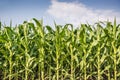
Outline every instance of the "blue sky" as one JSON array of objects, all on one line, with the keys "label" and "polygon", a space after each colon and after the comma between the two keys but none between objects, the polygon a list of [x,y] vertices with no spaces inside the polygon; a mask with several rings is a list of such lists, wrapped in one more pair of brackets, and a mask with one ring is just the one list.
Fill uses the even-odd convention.
[{"label": "blue sky", "polygon": [[49,24],[51,25],[54,21],[55,20],[58,24],[71,23],[76,24],[74,25],[79,25],[81,23],[90,22],[88,23],[93,23],[99,20],[108,20],[106,19],[113,20],[115,16],[116,17],[118,18],[118,22],[120,22],[120,8],[119,3],[120,5],[120,0],[0,0],[0,20],[8,25],[10,22],[11,19],[13,24],[13,25],[22,23],[24,20],[28,20],[28,21],[32,19],[33,18],[42,19],[44,20],[44,24]]}]

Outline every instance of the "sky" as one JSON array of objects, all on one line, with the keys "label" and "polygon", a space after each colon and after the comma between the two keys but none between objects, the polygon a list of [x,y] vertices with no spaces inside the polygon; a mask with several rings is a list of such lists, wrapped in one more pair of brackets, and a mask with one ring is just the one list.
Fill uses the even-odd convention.
[{"label": "sky", "polygon": [[0,0],[0,21],[2,21],[2,23],[9,25],[11,20],[13,25],[20,24],[22,24],[25,20],[29,21],[33,18],[35,18],[39,20],[43,19],[44,25],[52,25],[54,24],[54,20],[57,24],[62,24],[71,23],[76,26],[82,23],[87,23],[92,24],[98,21],[105,21],[110,20],[108,21],[113,21],[116,16],[117,23],[120,23],[120,0]]}]

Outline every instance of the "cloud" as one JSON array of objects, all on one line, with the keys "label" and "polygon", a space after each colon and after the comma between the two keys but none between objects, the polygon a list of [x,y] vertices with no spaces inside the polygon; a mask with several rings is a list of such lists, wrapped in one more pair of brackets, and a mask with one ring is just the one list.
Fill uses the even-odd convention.
[{"label": "cloud", "polygon": [[60,2],[57,0],[51,0],[51,4],[52,3],[49,7],[47,11],[48,14],[52,16],[56,19],[58,19],[64,23],[71,23],[75,25],[79,25],[80,23],[84,23],[88,22],[88,23],[92,24],[98,21],[104,21],[108,20],[113,21],[115,17],[117,18],[117,22],[120,22],[120,12],[116,12],[113,10],[95,10],[91,8],[90,8],[87,6],[79,2]]}]

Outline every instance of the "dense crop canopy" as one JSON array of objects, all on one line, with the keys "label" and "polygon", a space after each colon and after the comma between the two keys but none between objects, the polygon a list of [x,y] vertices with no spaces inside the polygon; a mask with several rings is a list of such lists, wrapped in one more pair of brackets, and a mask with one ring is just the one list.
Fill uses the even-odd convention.
[{"label": "dense crop canopy", "polygon": [[120,80],[120,26],[116,24],[116,19],[113,24],[110,22],[99,22],[93,25],[94,26],[87,24],[81,24],[79,28],[75,29],[74,29],[72,24],[67,24],[63,26],[55,24],[55,30],[53,29],[49,26],[43,26],[42,21],[40,20],[41,21],[34,19],[30,22],[24,22],[24,23],[20,25],[15,27],[7,26],[3,26],[1,22],[0,23],[0,80]]}]

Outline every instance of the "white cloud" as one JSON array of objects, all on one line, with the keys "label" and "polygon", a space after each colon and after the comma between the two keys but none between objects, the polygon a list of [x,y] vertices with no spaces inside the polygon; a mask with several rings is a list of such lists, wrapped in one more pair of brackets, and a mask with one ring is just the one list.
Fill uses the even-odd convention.
[{"label": "white cloud", "polygon": [[90,8],[89,8],[85,5],[81,3],[75,2],[60,2],[56,0],[51,0],[52,4],[50,5],[48,10],[47,11],[48,14],[52,16],[56,19],[58,19],[63,22],[66,23],[71,23],[75,25],[79,25],[80,23],[84,23],[89,22],[87,23],[94,24],[92,23],[99,21],[97,20],[101,21],[105,21],[109,19],[111,21],[113,21],[115,17],[117,18],[117,22],[120,22],[120,12],[116,12],[112,10],[94,10]]}]

